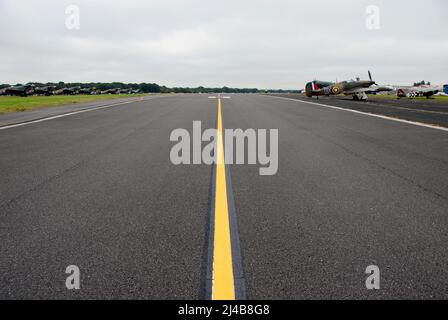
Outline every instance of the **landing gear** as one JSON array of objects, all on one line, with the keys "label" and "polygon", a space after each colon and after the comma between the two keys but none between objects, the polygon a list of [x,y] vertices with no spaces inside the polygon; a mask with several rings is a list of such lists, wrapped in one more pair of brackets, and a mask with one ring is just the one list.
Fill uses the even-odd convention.
[{"label": "landing gear", "polygon": [[367,94],[363,92],[364,93],[358,93],[353,95],[353,100],[356,101],[367,101],[368,99],[368,98]]}]

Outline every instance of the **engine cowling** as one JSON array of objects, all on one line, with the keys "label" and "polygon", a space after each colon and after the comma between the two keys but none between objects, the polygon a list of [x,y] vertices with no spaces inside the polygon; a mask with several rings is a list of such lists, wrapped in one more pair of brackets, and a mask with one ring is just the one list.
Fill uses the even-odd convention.
[{"label": "engine cowling", "polygon": [[341,85],[339,84],[335,84],[330,87],[330,90],[331,94],[336,95],[341,94],[343,91],[343,89]]}]

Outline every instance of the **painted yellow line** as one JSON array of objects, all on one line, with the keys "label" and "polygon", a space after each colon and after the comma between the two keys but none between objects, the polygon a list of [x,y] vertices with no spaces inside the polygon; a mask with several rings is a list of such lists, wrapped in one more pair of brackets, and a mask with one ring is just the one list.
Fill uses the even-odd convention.
[{"label": "painted yellow line", "polygon": [[224,152],[221,97],[219,95],[218,100],[218,125],[217,154],[215,200],[215,214],[213,264],[213,277],[212,300],[235,300],[234,276],[233,269],[231,243],[227,194],[226,173]]}]

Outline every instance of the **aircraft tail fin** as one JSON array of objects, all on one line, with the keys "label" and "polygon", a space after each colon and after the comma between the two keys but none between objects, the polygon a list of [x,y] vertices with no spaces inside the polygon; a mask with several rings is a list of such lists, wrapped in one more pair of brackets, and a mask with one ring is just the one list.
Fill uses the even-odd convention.
[{"label": "aircraft tail fin", "polygon": [[307,98],[308,97],[312,97],[314,92],[318,91],[320,89],[314,81],[306,84],[305,90]]}]

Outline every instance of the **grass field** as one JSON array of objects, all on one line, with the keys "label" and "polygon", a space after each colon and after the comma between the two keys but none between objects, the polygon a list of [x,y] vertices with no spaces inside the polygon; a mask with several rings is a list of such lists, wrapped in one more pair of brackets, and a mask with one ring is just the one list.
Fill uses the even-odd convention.
[{"label": "grass field", "polygon": [[[433,101],[448,102],[448,96],[434,96],[429,99],[425,98],[427,97],[406,98],[400,98],[403,99],[414,100],[419,101],[423,100],[424,101],[428,100]],[[393,99],[393,100],[397,99],[397,96],[395,95],[369,95],[370,98],[377,99],[384,99],[389,100]]]},{"label": "grass field", "polygon": [[130,97],[145,96],[143,95],[132,95],[122,94],[120,95],[86,95],[64,96],[36,96],[26,97],[0,96],[0,114],[15,112],[20,112],[42,108],[59,106],[78,103],[99,101]]}]

